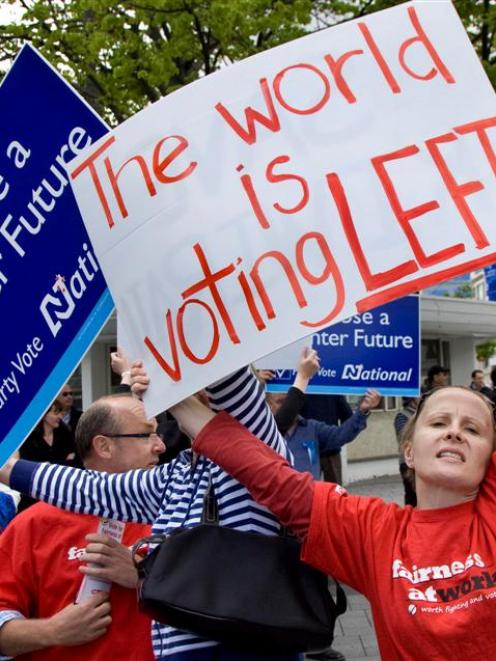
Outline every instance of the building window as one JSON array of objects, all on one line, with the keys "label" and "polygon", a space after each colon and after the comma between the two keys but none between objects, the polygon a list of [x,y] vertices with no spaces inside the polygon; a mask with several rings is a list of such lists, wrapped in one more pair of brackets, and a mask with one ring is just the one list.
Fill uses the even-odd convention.
[{"label": "building window", "polygon": [[82,409],[82,389],[81,368],[82,367],[78,366],[74,373],[70,377],[67,382],[71,387],[73,393],[74,401],[74,407],[78,409]]}]

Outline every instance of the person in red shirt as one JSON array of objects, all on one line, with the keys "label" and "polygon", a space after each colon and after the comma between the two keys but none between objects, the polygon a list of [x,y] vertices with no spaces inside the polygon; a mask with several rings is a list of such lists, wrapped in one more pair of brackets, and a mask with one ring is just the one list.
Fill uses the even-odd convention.
[{"label": "person in red shirt", "polygon": [[452,658],[467,661],[496,658],[496,477],[495,430],[492,405],[480,394],[463,387],[445,387],[430,392],[423,397],[405,432],[405,461],[414,474],[418,501],[417,508],[404,507],[375,498],[349,495],[338,485],[314,481],[309,473],[299,473],[225,413],[215,415],[194,399],[188,399],[171,409],[183,429],[195,438],[193,450],[208,457],[247,487],[254,499],[268,508],[302,539],[302,560],[362,592],[371,604],[381,657],[388,661],[425,659],[443,661]]},{"label": "person in red shirt", "polygon": [[[151,533],[151,526],[129,522],[125,527],[121,543],[96,533],[99,521],[97,517],[66,512],[44,503],[38,503],[16,517],[0,537],[0,653],[8,657],[21,655],[25,661],[66,661],[69,657],[73,660],[107,661],[112,658],[130,661],[152,661],[153,655],[150,632],[151,620],[137,609],[136,587],[137,577],[128,547]],[[128,395],[103,398],[94,403],[83,415],[77,428],[76,439],[78,452],[86,468],[95,471],[118,472],[154,466],[165,448],[152,423],[133,429],[137,436],[119,436],[121,421],[133,417],[137,410],[145,421],[143,403]],[[74,603],[84,574],[113,581],[110,594],[100,593],[78,604]],[[111,437],[102,435],[111,432]]]}]

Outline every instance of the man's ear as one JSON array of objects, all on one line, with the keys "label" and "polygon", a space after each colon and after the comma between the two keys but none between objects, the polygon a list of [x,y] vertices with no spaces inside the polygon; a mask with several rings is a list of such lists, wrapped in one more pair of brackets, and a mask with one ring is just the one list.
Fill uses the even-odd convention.
[{"label": "man's ear", "polygon": [[107,459],[111,458],[111,440],[107,437],[103,435],[96,435],[92,441],[92,447],[95,454],[96,455],[101,458]]},{"label": "man's ear", "polygon": [[403,447],[403,451],[405,462],[410,469],[414,469],[414,456],[413,445],[410,440],[405,442]]}]

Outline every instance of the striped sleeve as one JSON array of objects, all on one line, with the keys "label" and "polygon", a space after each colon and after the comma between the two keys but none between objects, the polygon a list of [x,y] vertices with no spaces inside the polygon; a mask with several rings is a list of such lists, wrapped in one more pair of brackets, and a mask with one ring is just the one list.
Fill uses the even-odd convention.
[{"label": "striped sleeve", "polygon": [[163,494],[166,486],[171,464],[160,466],[155,468],[130,471],[126,473],[110,474],[44,463],[35,464],[21,460],[16,463],[11,478],[11,484],[28,495],[71,512],[87,514],[115,519],[128,522],[152,523],[156,518],[162,504]]},{"label": "striped sleeve", "polygon": [[243,368],[224,378],[207,389],[211,407],[216,412],[225,411],[242,424],[253,434],[289,461],[292,459],[283,436],[279,432],[273,416],[266,402],[265,392],[264,388],[250,368]]}]

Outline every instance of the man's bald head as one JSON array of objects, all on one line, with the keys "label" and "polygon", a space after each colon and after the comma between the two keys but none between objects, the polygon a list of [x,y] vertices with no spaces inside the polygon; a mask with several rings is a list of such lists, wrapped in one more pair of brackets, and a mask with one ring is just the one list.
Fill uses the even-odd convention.
[{"label": "man's bald head", "polygon": [[83,414],[78,422],[75,432],[75,441],[78,454],[81,460],[85,460],[91,452],[94,437],[102,433],[115,434],[120,432],[118,412],[121,408],[115,405],[118,400],[131,400],[131,396],[127,394],[102,397],[93,403]]},{"label": "man's bald head", "polygon": [[159,455],[166,450],[162,440],[156,433],[156,419],[147,419],[143,403],[129,394],[103,397],[91,405],[81,418],[76,429],[76,444],[79,455],[87,467],[110,472],[121,472],[133,469],[154,467],[158,462]]}]

